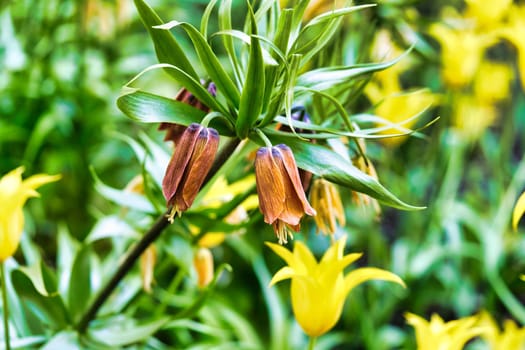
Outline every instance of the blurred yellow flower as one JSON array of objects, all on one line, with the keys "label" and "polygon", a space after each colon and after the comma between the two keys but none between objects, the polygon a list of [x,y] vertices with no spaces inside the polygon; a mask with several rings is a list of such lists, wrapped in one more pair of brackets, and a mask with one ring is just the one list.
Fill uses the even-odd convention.
[{"label": "blurred yellow flower", "polygon": [[[429,107],[437,101],[436,96],[426,89],[422,89],[409,92],[396,91],[392,92],[382,90],[376,85],[369,83],[365,92],[374,105],[375,103],[374,114],[384,119],[384,123],[376,123],[376,127],[382,127],[380,134],[387,135],[403,134],[411,131],[411,129],[418,120],[417,115]],[[406,136],[400,136],[398,137],[390,137],[382,138],[381,142],[391,146],[397,146],[405,140]]]},{"label": "blurred yellow flower", "polygon": [[506,320],[503,325],[503,330],[500,329],[495,321],[488,312],[484,311],[480,313],[479,326],[483,327],[484,331],[481,336],[488,344],[491,350],[498,350],[521,349],[525,348],[525,328],[518,328],[515,322],[511,320]]},{"label": "blurred yellow flower", "polygon": [[492,45],[496,42],[496,36],[491,34],[481,34],[470,28],[462,28],[458,29],[452,28],[442,23],[434,23],[429,30],[430,34],[438,40],[441,46],[442,75],[445,83],[454,88],[460,88],[470,83],[478,70],[479,66],[484,54],[485,49]]},{"label": "blurred yellow flower", "polygon": [[341,315],[345,299],[352,289],[363,282],[375,279],[396,282],[404,287],[404,282],[397,275],[381,269],[368,267],[355,269],[344,276],[345,267],[357,260],[362,254],[358,253],[343,255],[346,239],[344,235],[326,251],[321,261],[317,261],[306,245],[299,241],[295,242],[293,253],[280,245],[267,242],[268,246],[288,264],[277,272],[273,277],[270,283],[270,287],[280,281],[291,278],[291,299],[294,315],[302,329],[311,337],[317,337],[329,331],[336,323]]},{"label": "blurred yellow flower", "polygon": [[37,188],[47,183],[59,180],[61,175],[50,175],[40,174],[34,175],[22,181],[23,167],[19,167],[5,175],[0,180],[0,203],[2,203],[2,208],[0,212],[0,262],[2,262],[14,254],[19,244],[23,229],[24,224],[23,207],[27,199],[31,197],[38,197],[39,195],[36,191]]},{"label": "blurred yellow flower", "polygon": [[508,26],[500,30],[501,35],[512,43],[516,47],[518,54],[518,65],[520,73],[520,78],[523,90],[525,91],[525,5],[517,6],[519,5],[513,5],[511,11],[509,11],[509,22]]},{"label": "blurred yellow flower", "polygon": [[474,18],[478,27],[489,29],[493,29],[501,25],[501,21],[508,11],[513,0],[465,0],[467,6],[465,14],[467,18]]},{"label": "blurred yellow flower", "polygon": [[214,272],[214,265],[213,256],[210,250],[204,247],[201,247],[195,252],[193,260],[193,265],[197,275],[197,286],[200,288],[205,288],[213,280]]},{"label": "blurred yellow flower", "polygon": [[523,192],[518,199],[516,203],[513,211],[512,222],[512,226],[515,231],[517,230],[518,224],[522,216],[524,215],[525,211],[525,192]]},{"label": "blurred yellow flower", "polygon": [[498,63],[484,60],[481,64],[473,85],[475,95],[478,100],[488,103],[496,102],[510,98],[510,84],[513,77],[513,72],[509,64],[502,63]]},{"label": "blurred yellow flower", "polygon": [[485,328],[477,326],[478,317],[474,316],[463,318],[457,320],[446,322],[437,314],[432,314],[430,322],[419,316],[406,312],[405,316],[407,323],[413,326],[415,330],[416,340],[418,350],[461,350],[468,341],[474,337],[480,335]]},{"label": "blurred yellow flower", "polygon": [[[225,178],[221,177],[216,180],[209,189],[199,201],[197,207],[201,209],[208,208],[218,208],[231,201],[238,195],[246,192],[255,187],[255,176],[252,174],[242,179],[229,184]],[[244,221],[248,220],[248,216],[247,211],[258,207],[258,202],[257,195],[255,194],[249,196],[228,215],[223,220],[230,225],[239,224]],[[197,244],[200,247],[204,247],[211,248],[221,244],[225,238],[224,232],[209,232],[200,238]],[[199,233],[198,227],[191,226],[192,233],[195,235]]]},{"label": "blurred yellow flower", "polygon": [[489,126],[493,124],[497,115],[496,110],[494,105],[485,101],[481,101],[474,97],[475,96],[457,94],[453,105],[454,109],[452,113],[453,120],[453,124],[462,135],[468,140],[477,140]]}]

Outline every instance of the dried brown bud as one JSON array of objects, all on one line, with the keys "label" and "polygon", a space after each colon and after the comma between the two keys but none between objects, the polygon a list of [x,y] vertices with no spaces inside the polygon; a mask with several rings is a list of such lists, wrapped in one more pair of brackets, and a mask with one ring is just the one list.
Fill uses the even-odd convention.
[{"label": "dried brown bud", "polygon": [[219,141],[219,136],[216,130],[204,127],[199,124],[193,123],[184,131],[167,168],[162,185],[164,195],[167,201],[168,207],[172,207],[170,218],[172,221],[174,215],[182,212],[186,210],[191,206],[211,167],[218,149]]},{"label": "dried brown bud", "polygon": [[280,243],[287,243],[288,233],[293,238],[289,228],[298,231],[300,228],[300,220],[305,213],[309,215],[316,215],[315,211],[309,204],[304,191],[294,157],[290,148],[283,144],[272,147],[262,147],[257,152],[255,162],[256,183],[260,209],[264,216],[264,221],[272,225]]}]

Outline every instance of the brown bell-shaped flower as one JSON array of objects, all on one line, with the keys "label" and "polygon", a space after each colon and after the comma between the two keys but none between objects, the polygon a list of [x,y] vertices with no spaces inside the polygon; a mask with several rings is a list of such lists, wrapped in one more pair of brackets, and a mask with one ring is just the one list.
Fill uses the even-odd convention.
[{"label": "brown bell-shaped flower", "polygon": [[277,236],[280,244],[286,243],[288,235],[293,238],[290,228],[298,232],[300,228],[300,220],[305,213],[309,215],[316,215],[315,211],[310,205],[305,194],[293,154],[290,148],[283,144],[272,147],[263,147],[258,150],[256,155],[255,164],[256,184],[259,201],[259,207],[264,216],[264,221],[272,225]]},{"label": "brown bell-shaped flower", "polygon": [[172,220],[175,214],[180,213],[186,210],[191,206],[211,167],[217,151],[219,143],[219,136],[216,130],[208,128],[196,123],[192,123],[183,133],[166,170],[162,185],[163,193],[167,201],[167,205],[172,208],[169,218]]}]

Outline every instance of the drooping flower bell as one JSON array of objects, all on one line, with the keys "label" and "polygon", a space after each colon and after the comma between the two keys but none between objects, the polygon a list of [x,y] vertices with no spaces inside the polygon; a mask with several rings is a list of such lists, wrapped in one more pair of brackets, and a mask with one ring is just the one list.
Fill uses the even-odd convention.
[{"label": "drooping flower bell", "polygon": [[272,225],[280,244],[287,243],[288,234],[293,238],[290,230],[299,231],[300,227],[300,220],[304,214],[315,215],[316,211],[311,207],[306,197],[301,181],[296,163],[292,152],[290,148],[283,144],[272,147],[261,147],[257,152],[255,162],[256,185],[259,201],[259,207],[264,216],[264,221]]},{"label": "drooping flower bell", "polygon": [[0,263],[4,261],[15,253],[20,241],[23,230],[24,222],[23,206],[28,198],[33,197],[38,197],[37,188],[45,184],[56,181],[60,179],[60,175],[50,175],[40,174],[34,175],[22,181],[23,167],[19,167],[5,175],[0,180],[0,202],[2,206],[0,212]]},{"label": "drooping flower bell", "polygon": [[192,123],[183,133],[166,170],[162,185],[163,193],[167,201],[167,206],[172,209],[168,219],[172,221],[175,215],[187,210],[191,206],[207,175],[210,170],[217,152],[219,143],[219,135],[215,129],[205,127],[196,123]]}]

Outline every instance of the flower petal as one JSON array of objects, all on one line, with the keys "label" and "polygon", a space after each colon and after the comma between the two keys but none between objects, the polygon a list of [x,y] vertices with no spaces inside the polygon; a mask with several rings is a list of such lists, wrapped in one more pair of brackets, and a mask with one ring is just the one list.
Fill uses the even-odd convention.
[{"label": "flower petal", "polygon": [[175,192],[176,193],[192,154],[195,143],[203,126],[193,123],[185,130],[171,158],[166,170],[162,185],[163,193],[169,206],[173,204]]},{"label": "flower petal", "polygon": [[521,218],[525,212],[525,192],[523,192],[518,199],[514,208],[512,218],[512,227],[514,231],[516,231],[518,226],[518,224]]},{"label": "flower petal", "polygon": [[377,268],[369,267],[365,267],[354,270],[347,274],[344,279],[344,290],[345,294],[349,293],[354,287],[369,280],[382,280],[386,281],[395,282],[405,287],[407,287],[400,277],[395,274],[388,271]]},{"label": "flower petal", "polygon": [[283,144],[279,144],[273,148],[277,150],[281,153],[284,167],[286,170],[288,177],[293,185],[294,191],[302,205],[305,213],[312,216],[316,214],[316,211],[312,208],[307,199],[305,193],[299,174],[295,159],[291,150],[289,147]]},{"label": "flower petal", "polygon": [[290,266],[293,268],[297,265],[296,258],[294,254],[290,251],[282,246],[281,245],[269,242],[265,242],[266,245],[271,249],[280,257]]},{"label": "flower petal", "polygon": [[267,147],[261,147],[257,152],[255,162],[256,185],[259,201],[259,207],[264,216],[264,221],[269,224],[273,224],[282,212],[284,208],[285,194],[282,173],[273,158],[271,148]]},{"label": "flower petal", "polygon": [[285,266],[275,273],[269,284],[270,287],[274,285],[276,283],[286,279],[291,278],[296,276],[296,271],[292,268],[289,266]]}]

